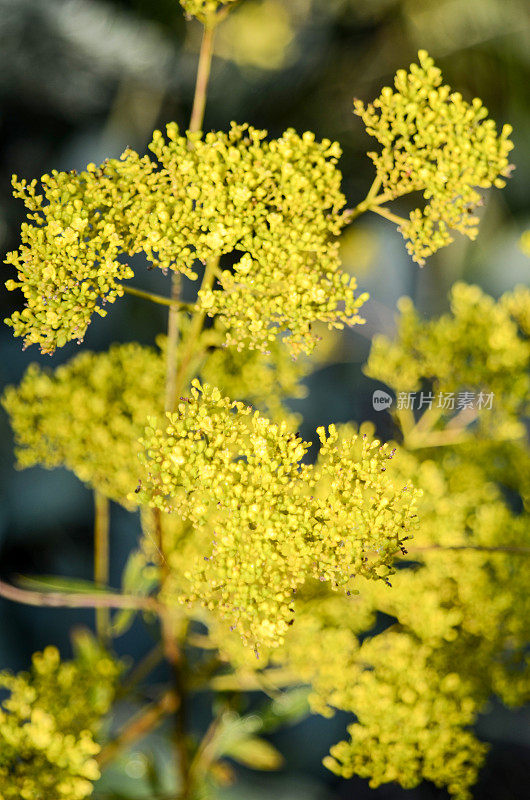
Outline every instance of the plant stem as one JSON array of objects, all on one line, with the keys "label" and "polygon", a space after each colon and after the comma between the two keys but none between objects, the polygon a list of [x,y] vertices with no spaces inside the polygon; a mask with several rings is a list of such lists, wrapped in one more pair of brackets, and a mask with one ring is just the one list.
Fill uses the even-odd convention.
[{"label": "plant stem", "polygon": [[189,131],[193,133],[200,131],[203,125],[206,101],[207,90],[210,76],[213,51],[213,47],[216,25],[215,21],[212,19],[211,23],[204,26],[203,35],[200,52],[194,99],[189,128]]},{"label": "plant stem", "polygon": [[468,551],[512,553],[522,555],[530,554],[530,547],[509,546],[491,546],[473,545],[432,545],[413,547],[407,548],[408,553],[416,553],[432,551]]},{"label": "plant stem", "polygon": [[[174,396],[176,400],[184,389],[186,383],[188,368],[191,360],[196,352],[197,341],[202,329],[206,315],[206,311],[199,308],[194,312],[182,355],[180,361],[175,381],[175,391]],[[219,262],[219,257],[212,257],[206,264],[205,270],[200,290],[206,290],[212,288],[216,275],[217,269]]]},{"label": "plant stem", "polygon": [[130,286],[122,284],[117,284],[122,287],[122,288],[125,293],[147,300],[156,304],[162,305],[170,307],[177,306],[181,309],[188,310],[194,310],[194,304],[180,301],[178,296],[169,298]]},{"label": "plant stem", "polygon": [[[178,699],[175,736],[181,783],[181,796],[183,800],[188,800],[192,793],[192,777],[190,773],[188,750],[186,738],[186,695],[184,654],[178,644],[175,629],[175,619],[167,607],[161,615],[162,636],[165,656],[171,666],[173,673],[175,695]],[[186,380],[189,363],[194,353],[206,313],[200,309],[195,310],[187,336],[185,348],[178,365],[177,352],[179,331],[177,302],[180,294],[180,276],[175,273],[172,280],[171,299],[168,324],[165,400],[165,412],[173,412],[178,397]],[[193,107],[189,127],[190,134],[200,132],[203,124],[207,91],[211,68],[215,30],[218,18],[213,14],[204,27],[200,53]],[[155,517],[159,550],[161,557],[161,590],[163,593],[168,577],[168,566],[164,551],[162,516],[159,512]],[[211,288],[218,259],[207,263],[201,288]]]},{"label": "plant stem", "polygon": [[393,222],[399,226],[404,224],[408,221],[401,216],[396,215],[389,211],[385,208],[382,208],[376,205],[371,205],[370,210],[375,213]]},{"label": "plant stem", "polygon": [[166,367],[165,408],[166,412],[175,410],[176,392],[175,392],[177,369],[177,352],[179,333],[179,310],[176,304],[179,298],[181,286],[181,279],[179,273],[173,273],[171,284],[171,299],[172,303],[169,312],[168,321]]},{"label": "plant stem", "polygon": [[[103,589],[108,587],[109,581],[109,540],[110,518],[110,502],[99,490],[94,490],[94,580],[96,585]],[[107,648],[110,642],[110,615],[108,607],[96,608],[96,631],[99,642]]]},{"label": "plant stem", "polygon": [[161,662],[164,654],[161,643],[157,643],[130,673],[129,675],[118,691],[119,696],[124,696],[128,694]]},{"label": "plant stem", "polygon": [[388,193],[376,194],[380,186],[380,180],[376,177],[365,199],[352,209],[348,210],[348,221],[351,222],[359,216],[367,211],[372,210],[384,203],[395,199]]},{"label": "plant stem", "polygon": [[150,705],[141,711],[126,724],[116,739],[106,745],[96,758],[100,766],[104,766],[116,757],[119,752],[146,735],[162,721],[164,717],[177,711],[179,706],[179,700],[174,691],[169,690],[162,695],[159,701]]},{"label": "plant stem", "polygon": [[4,581],[0,580],[0,596],[12,601],[38,607],[94,608],[136,609],[160,613],[165,607],[154,598],[149,597],[108,593],[82,593],[42,592],[22,589]]}]

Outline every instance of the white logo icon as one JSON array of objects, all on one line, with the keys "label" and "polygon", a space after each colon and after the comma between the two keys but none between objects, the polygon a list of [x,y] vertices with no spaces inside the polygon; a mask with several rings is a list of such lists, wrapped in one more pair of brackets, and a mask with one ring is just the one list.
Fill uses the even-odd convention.
[{"label": "white logo icon", "polygon": [[373,394],[372,401],[374,410],[379,411],[384,410],[389,407],[392,403],[393,398],[386,392],[381,390],[375,390]]}]

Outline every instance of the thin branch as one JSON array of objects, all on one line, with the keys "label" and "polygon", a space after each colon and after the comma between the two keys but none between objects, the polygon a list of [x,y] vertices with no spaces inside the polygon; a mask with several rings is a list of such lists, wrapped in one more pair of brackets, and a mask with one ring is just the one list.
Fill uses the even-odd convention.
[{"label": "thin branch", "polygon": [[399,226],[406,224],[407,220],[404,218],[394,214],[387,209],[374,205],[370,206],[371,211],[383,217],[388,220],[393,222]]},{"label": "thin branch", "polygon": [[[202,329],[206,315],[206,311],[202,309],[197,309],[192,318],[190,328],[186,338],[185,346],[180,361],[175,381],[175,399],[179,396],[185,387],[189,365],[191,360],[196,353],[196,347],[197,341]],[[215,278],[215,274],[219,261],[219,257],[213,257],[207,261],[205,270],[201,285],[200,291],[212,289]]]},{"label": "thin branch", "polygon": [[140,662],[140,663],[133,668],[127,678],[118,691],[118,696],[124,696],[128,694],[140,684],[162,660],[164,653],[162,645],[160,642],[153,647]]},{"label": "thin branch", "polygon": [[197,132],[201,130],[203,125],[206,101],[207,90],[210,76],[215,32],[215,24],[204,25],[203,36],[201,46],[193,106],[189,128],[189,132]]},{"label": "thin branch", "polygon": [[160,724],[164,717],[176,712],[179,707],[179,698],[173,690],[168,690],[159,700],[141,711],[126,724],[116,739],[106,745],[96,758],[100,766],[104,766],[114,759],[119,752],[144,737]]},{"label": "thin branch", "polygon": [[[108,498],[99,491],[94,490],[94,582],[102,589],[109,585],[109,544],[110,522],[110,506]],[[108,607],[101,607],[96,609],[96,628],[98,639],[104,646],[108,646],[110,639],[110,615]]]},{"label": "thin branch", "polygon": [[[196,304],[179,301],[178,296],[169,298],[131,286],[123,284],[118,284],[123,290],[127,294],[141,298],[157,304],[169,307],[177,307],[183,310],[194,310]],[[174,272],[174,277],[179,277],[179,275]]]},{"label": "thin branch", "polygon": [[498,552],[511,553],[523,555],[530,555],[530,547],[508,546],[456,545],[426,545],[428,546],[411,547],[407,548],[407,553],[416,553],[432,551],[468,551],[491,552]]},{"label": "thin branch", "polygon": [[380,187],[380,180],[376,177],[366,197],[363,201],[353,208],[349,209],[345,212],[348,216],[348,221],[351,222],[362,214],[370,210],[374,211],[374,207],[395,199],[391,194],[387,192],[379,195],[376,194]]},{"label": "thin branch", "polygon": [[0,580],[0,596],[11,601],[38,607],[94,608],[107,608],[132,609],[150,611],[159,614],[166,608],[153,597],[148,597],[107,593],[80,593],[42,592],[22,589],[4,581]]},{"label": "thin branch", "polygon": [[179,324],[180,320],[179,309],[177,303],[179,299],[181,287],[181,280],[179,274],[174,273],[172,277],[171,288],[171,306],[169,311],[168,320],[166,363],[165,411],[172,411],[175,409],[176,397],[176,393],[175,389],[177,376],[177,352],[180,328]]}]

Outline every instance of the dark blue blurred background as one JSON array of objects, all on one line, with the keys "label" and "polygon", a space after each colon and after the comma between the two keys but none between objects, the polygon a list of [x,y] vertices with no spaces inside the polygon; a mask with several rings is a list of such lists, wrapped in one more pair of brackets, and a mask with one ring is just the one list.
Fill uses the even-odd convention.
[{"label": "dark blue blurred background", "polygon": [[[350,206],[363,199],[374,175],[365,153],[373,144],[352,112],[352,98],[372,99],[392,77],[396,69],[410,65],[420,47],[428,50],[442,68],[445,79],[468,99],[478,94],[500,124],[508,120],[514,128],[516,170],[506,190],[489,196],[477,243],[460,240],[432,258],[422,271],[410,261],[395,227],[379,218],[362,218],[343,238],[344,263],[373,298],[365,308],[367,323],[362,332],[346,332],[334,346],[332,361],[308,379],[309,397],[295,405],[305,416],[303,434],[310,439],[317,424],[373,418],[381,435],[391,436],[390,418],[372,411],[371,394],[376,385],[361,374],[373,332],[392,332],[396,298],[409,293],[427,315],[445,310],[447,289],[457,278],[478,283],[495,296],[528,278],[529,259],[519,248],[520,235],[530,227],[528,191],[530,110],[530,6],[526,0],[245,0],[219,32],[204,128],[226,128],[231,119],[267,128],[273,136],[290,126],[341,141],[344,188]],[[175,119],[185,129],[191,109],[200,30],[185,23],[178,0],[0,0],[0,246],[4,252],[17,247],[23,204],[11,198],[11,173],[31,179],[54,168],[71,169],[119,155],[127,145],[144,152],[153,129]],[[8,578],[20,573],[60,574],[90,579],[92,572],[92,500],[90,492],[66,471],[14,470],[11,434],[5,413],[0,412],[0,574]],[[393,786],[370,791],[365,781],[338,781],[319,765],[330,744],[342,737],[347,720],[342,714],[330,722],[314,718],[275,738],[289,765],[278,775],[265,777],[242,774],[240,785],[222,795],[228,799],[295,798],[432,798],[446,795],[428,786],[407,793]],[[495,708],[481,723],[481,732],[495,743],[475,797],[516,800],[530,783],[530,738],[528,714]],[[0,601],[0,667],[25,667],[32,652],[52,642],[68,653],[70,625],[94,623],[89,612],[30,609]],[[136,340],[150,344],[166,324],[166,312],[129,296],[116,304],[108,317],[90,326],[84,347],[105,350],[112,341]],[[32,360],[57,365],[78,352],[75,345],[65,347],[49,360],[32,348],[25,352],[4,325],[0,330],[0,384],[17,383]],[[112,521],[112,581],[117,584],[126,556],[137,540],[138,520],[115,506]],[[118,642],[118,651],[138,657],[151,647],[150,633],[138,624]],[[134,283],[167,294],[168,278],[146,270]],[[21,298],[7,292],[1,284],[0,295],[2,318],[12,312]],[[197,726],[204,717],[198,707]]]}]

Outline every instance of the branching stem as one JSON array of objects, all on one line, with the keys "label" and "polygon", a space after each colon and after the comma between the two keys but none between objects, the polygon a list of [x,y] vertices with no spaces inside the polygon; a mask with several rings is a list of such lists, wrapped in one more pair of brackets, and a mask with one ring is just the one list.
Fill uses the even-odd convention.
[{"label": "branching stem", "polygon": [[145,736],[160,724],[164,717],[177,711],[179,706],[179,700],[174,691],[169,690],[162,695],[159,701],[148,706],[142,710],[126,724],[116,739],[105,746],[97,756],[97,760],[100,766],[104,766],[114,759],[119,752]]},{"label": "branching stem", "polygon": [[182,310],[193,310],[196,304],[192,303],[187,303],[180,300],[178,296],[169,298],[131,286],[123,284],[118,284],[123,288],[124,293],[144,299],[159,305],[170,307],[175,306]]},{"label": "branching stem", "polygon": [[[194,313],[179,364],[175,382],[175,392],[174,397],[176,402],[186,385],[190,362],[196,353],[198,340],[203,326],[206,315],[205,309],[198,309]],[[206,264],[205,270],[201,286],[201,290],[208,290],[212,288],[216,276],[219,259],[218,257],[212,257]]]},{"label": "branching stem", "polygon": [[[110,522],[110,504],[108,498],[98,491],[94,489],[94,580],[96,585],[103,589],[109,586],[109,544]],[[96,611],[96,630],[99,641],[107,648],[110,642],[110,616],[108,607],[98,607]]]},{"label": "branching stem", "polygon": [[150,597],[108,593],[88,593],[44,592],[24,589],[0,580],[0,596],[12,601],[37,607],[45,607],[125,609],[132,609],[149,611],[159,614],[165,607],[154,598]]}]

